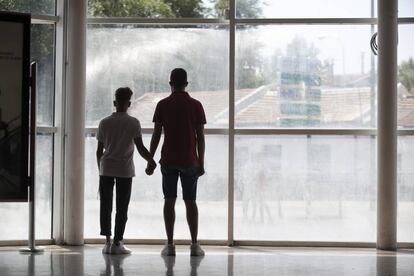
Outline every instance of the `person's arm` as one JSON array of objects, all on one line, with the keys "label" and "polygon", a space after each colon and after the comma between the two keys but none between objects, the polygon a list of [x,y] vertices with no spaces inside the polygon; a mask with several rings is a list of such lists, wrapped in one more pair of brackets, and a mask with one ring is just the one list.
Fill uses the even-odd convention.
[{"label": "person's arm", "polygon": [[152,168],[156,168],[156,164],[152,157],[152,156],[143,143],[142,138],[141,136],[134,138],[134,142],[138,151],[138,152],[142,158],[144,158]]},{"label": "person's arm", "polygon": [[100,161],[103,155],[104,145],[102,142],[98,141],[97,149],[96,151],[96,155],[98,168],[100,171]]},{"label": "person's arm", "polygon": [[162,125],[159,123],[155,123],[154,126],[154,130],[151,141],[150,148],[150,152],[153,158],[153,156],[154,156],[159,144],[162,132]]},{"label": "person's arm", "polygon": [[204,165],[205,145],[204,126],[203,124],[199,124],[196,128],[196,136],[197,146],[197,150],[200,166],[200,170],[199,175],[202,176],[205,172]]},{"label": "person's arm", "polygon": [[[161,137],[162,129],[162,125],[159,123],[155,123],[154,126],[154,130],[151,141],[150,146],[150,153],[151,157],[154,157],[156,151]],[[145,171],[147,175],[152,175],[155,168],[155,167],[148,163]]]}]

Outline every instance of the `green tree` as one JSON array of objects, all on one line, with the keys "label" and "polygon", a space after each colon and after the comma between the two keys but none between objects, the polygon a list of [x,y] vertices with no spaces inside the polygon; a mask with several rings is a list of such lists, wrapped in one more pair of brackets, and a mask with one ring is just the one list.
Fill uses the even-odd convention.
[{"label": "green tree", "polygon": [[400,64],[398,69],[399,75],[398,77],[400,82],[406,87],[410,94],[414,94],[414,60],[412,57],[408,59],[410,60],[404,61]]},{"label": "green tree", "polygon": [[129,17],[133,16],[138,17],[175,17],[170,5],[169,5],[162,0],[88,0],[88,13],[93,16],[100,17]]},{"label": "green tree", "polygon": [[[204,6],[202,0],[88,0],[88,10],[90,15],[100,17],[126,17],[130,16],[143,17],[183,18],[199,18],[211,16],[216,17],[224,17],[225,10],[228,9],[229,0],[210,0],[215,3],[214,8],[210,9]],[[262,8],[263,4],[262,0],[237,0],[237,17],[250,18],[256,18],[262,16]]]},{"label": "green tree", "polygon": [[42,15],[45,14],[50,15],[54,15],[55,7],[55,0],[0,0],[0,10],[7,11],[25,12]]},{"label": "green tree", "polygon": [[263,60],[260,55],[257,54],[259,49],[263,47],[262,43],[256,39],[254,34],[255,30],[250,28],[242,29],[238,35],[240,43],[237,43],[236,48],[236,81],[238,89],[251,88],[256,88],[264,84],[264,79]]},{"label": "green tree", "polygon": [[165,2],[169,5],[175,16],[175,17],[180,18],[203,18],[207,11],[207,9],[203,7],[203,4],[201,0],[165,0]]},{"label": "green tree", "polygon": [[[241,18],[257,18],[262,16],[263,12],[262,6],[264,5],[262,0],[236,0],[236,17]],[[211,0],[211,2],[214,2],[214,15],[218,17],[224,17],[225,11],[229,9],[229,0]]]},{"label": "green tree", "polygon": [[[250,88],[256,88],[264,83],[265,76],[264,78],[263,61],[257,53],[263,45],[254,38],[254,32],[255,26],[241,25],[237,27],[239,40],[242,42],[237,44],[236,75],[237,89]],[[236,17],[241,18],[260,18],[263,14],[263,0],[236,0]],[[225,17],[225,13],[229,8],[229,0],[211,0],[214,4],[214,8],[211,14],[215,17]]]},{"label": "green tree", "polygon": [[203,17],[205,12],[207,11],[202,4],[202,0],[88,0],[88,11],[90,15],[100,17],[133,17],[156,18],[162,17],[163,18],[198,18]]}]

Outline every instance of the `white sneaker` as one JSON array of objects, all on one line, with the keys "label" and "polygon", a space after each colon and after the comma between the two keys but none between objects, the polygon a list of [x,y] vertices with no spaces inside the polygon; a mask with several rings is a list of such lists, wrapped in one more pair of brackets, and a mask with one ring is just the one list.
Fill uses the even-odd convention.
[{"label": "white sneaker", "polygon": [[119,245],[117,245],[114,243],[113,242],[110,248],[110,254],[118,255],[123,254],[131,254],[131,250],[126,247],[122,242],[119,242]]},{"label": "white sneaker", "polygon": [[105,254],[110,254],[110,250],[111,244],[110,242],[106,242],[104,248],[102,249],[102,253]]},{"label": "white sneaker", "polygon": [[190,248],[191,252],[190,255],[193,256],[204,256],[205,254],[205,253],[201,248],[199,242],[191,244]]},{"label": "white sneaker", "polygon": [[164,256],[174,256],[176,255],[175,246],[174,244],[170,244],[166,243],[162,251],[161,250],[161,255]]}]

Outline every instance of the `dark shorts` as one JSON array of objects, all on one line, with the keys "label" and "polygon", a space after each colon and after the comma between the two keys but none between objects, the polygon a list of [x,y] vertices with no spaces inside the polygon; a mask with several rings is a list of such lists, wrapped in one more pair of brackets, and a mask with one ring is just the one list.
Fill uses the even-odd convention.
[{"label": "dark shorts", "polygon": [[177,198],[177,188],[178,178],[180,178],[181,182],[183,197],[184,200],[196,200],[197,186],[197,182],[199,175],[199,167],[192,167],[184,168],[178,167],[162,166],[161,169],[162,175],[162,179],[164,198],[166,199]]}]

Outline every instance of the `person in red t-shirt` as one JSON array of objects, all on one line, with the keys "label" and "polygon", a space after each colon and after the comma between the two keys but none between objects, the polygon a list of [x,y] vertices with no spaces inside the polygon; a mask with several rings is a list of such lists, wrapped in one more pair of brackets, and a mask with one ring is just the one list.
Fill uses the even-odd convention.
[{"label": "person in red t-shirt", "polygon": [[[154,156],[160,140],[163,128],[164,132],[164,140],[161,153],[161,158],[160,162],[163,179],[162,184],[165,202],[164,203],[164,220],[168,241],[160,254],[170,256],[175,254],[175,248],[173,240],[175,216],[175,205],[177,194],[177,186],[178,178],[180,178],[187,215],[187,221],[190,229],[192,244],[190,248],[192,256],[201,256],[205,254],[201,248],[197,239],[198,227],[198,210],[196,202],[197,181],[199,176],[204,175],[204,154],[205,150],[204,125],[206,122],[204,110],[202,104],[198,101],[192,98],[185,90],[188,84],[186,71],[181,68],[176,68],[171,72],[169,85],[170,84],[172,93],[157,104],[153,118],[154,126],[154,131],[151,142],[150,153]],[[146,171],[149,175],[153,173],[153,167],[149,165]]]}]

